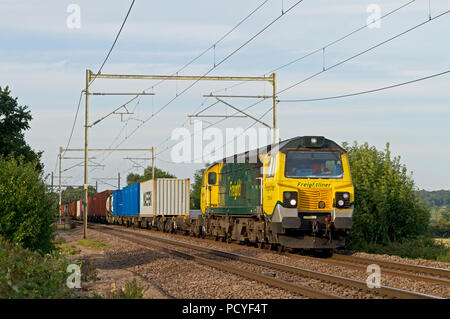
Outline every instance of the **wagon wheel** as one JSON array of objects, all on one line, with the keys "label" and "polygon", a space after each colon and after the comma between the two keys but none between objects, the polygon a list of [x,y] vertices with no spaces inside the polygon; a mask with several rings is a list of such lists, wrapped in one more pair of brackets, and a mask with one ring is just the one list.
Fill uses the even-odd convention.
[{"label": "wagon wheel", "polygon": [[283,245],[279,244],[277,246],[277,252],[282,253],[285,251],[285,247]]},{"label": "wagon wheel", "polygon": [[263,249],[265,245],[264,246],[264,242],[257,242],[256,246],[257,244],[257,248]]}]

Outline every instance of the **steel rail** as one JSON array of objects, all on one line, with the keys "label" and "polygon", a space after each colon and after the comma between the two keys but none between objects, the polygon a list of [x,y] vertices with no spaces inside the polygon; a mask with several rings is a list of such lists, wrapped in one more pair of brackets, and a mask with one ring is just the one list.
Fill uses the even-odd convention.
[{"label": "steel rail", "polygon": [[[309,287],[298,285],[285,281],[277,279],[272,277],[225,264],[214,260],[186,253],[160,245],[151,244],[147,241],[142,240],[120,234],[117,234],[117,232],[129,234],[136,237],[151,237],[139,233],[126,231],[120,229],[103,226],[95,226],[89,225],[89,227],[95,230],[109,234],[113,233],[114,236],[136,243],[145,247],[149,247],[155,246],[165,251],[183,258],[190,260],[221,270],[228,272],[278,288],[279,288],[311,298],[328,299],[342,299],[341,297],[329,294]],[[149,240],[155,240],[152,238],[145,238]]]},{"label": "steel rail", "polygon": [[[139,232],[135,232],[103,226],[103,228],[144,238],[151,240],[183,247],[186,248],[219,255],[228,258],[274,269],[299,275],[347,286],[347,287],[356,288],[367,292],[389,297],[408,299],[440,299],[439,297],[406,290],[382,285],[380,288],[369,288],[366,282],[348,278],[332,275],[294,266],[268,261],[261,259],[215,249],[188,243],[149,235]],[[264,277],[268,276],[260,275]]]},{"label": "steel rail", "polygon": [[[407,264],[398,262],[381,260],[373,258],[364,257],[356,256],[350,256],[339,254],[334,254],[332,260],[355,263],[364,264],[377,264],[382,267],[399,270],[406,271],[421,273],[425,273],[429,275],[435,276],[439,276],[442,278],[434,278],[441,283],[450,286],[450,270],[442,268],[430,267],[418,265]],[[427,278],[426,280],[433,278],[433,277],[427,277],[415,275],[411,275],[421,278]]]}]

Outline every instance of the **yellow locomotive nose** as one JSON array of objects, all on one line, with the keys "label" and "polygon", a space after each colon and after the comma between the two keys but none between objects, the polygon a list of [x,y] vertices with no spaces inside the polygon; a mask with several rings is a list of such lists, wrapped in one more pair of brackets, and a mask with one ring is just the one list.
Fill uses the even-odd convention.
[{"label": "yellow locomotive nose", "polygon": [[332,188],[318,188],[310,189],[300,188],[298,191],[299,196],[298,203],[298,209],[301,211],[328,211],[332,209]]}]

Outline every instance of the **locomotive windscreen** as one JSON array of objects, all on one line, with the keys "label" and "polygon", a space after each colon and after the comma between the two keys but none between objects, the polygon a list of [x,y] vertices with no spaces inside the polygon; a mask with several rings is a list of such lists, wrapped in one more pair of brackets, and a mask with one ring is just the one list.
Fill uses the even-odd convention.
[{"label": "locomotive windscreen", "polygon": [[286,152],[285,176],[288,178],[331,178],[335,179],[343,177],[343,172],[340,152],[326,151],[309,151],[295,150]]}]

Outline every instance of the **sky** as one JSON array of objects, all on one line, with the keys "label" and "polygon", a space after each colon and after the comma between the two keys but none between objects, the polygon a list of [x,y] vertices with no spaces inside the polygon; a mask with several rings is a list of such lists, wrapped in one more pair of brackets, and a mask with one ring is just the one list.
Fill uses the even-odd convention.
[{"label": "sky", "polygon": [[[208,75],[266,77],[276,68],[278,100],[321,98],[380,88],[450,70],[450,13],[428,21],[450,9],[448,0],[370,0],[305,0],[213,1],[148,1],[136,0],[115,47],[102,70],[102,74],[136,74],[171,75],[216,42],[259,6],[263,5],[212,49],[181,71],[178,75],[203,75],[213,68]],[[67,145],[76,114],[80,93],[85,87],[86,68],[96,73],[105,59],[132,1],[46,1],[0,0],[0,87],[8,86],[20,105],[28,105],[33,117],[26,139],[35,151],[42,151],[46,174],[56,173],[59,148]],[[418,188],[429,190],[450,189],[450,73],[439,77],[388,90],[346,98],[309,102],[281,102],[276,106],[280,139],[309,135],[324,136],[338,143],[347,142],[368,143],[382,150],[389,141],[391,150],[412,173]],[[154,92],[155,96],[141,96],[127,105],[131,115],[108,117],[89,130],[89,148],[156,148],[156,166],[182,178],[192,178],[195,170],[204,167],[202,163],[174,163],[170,147],[178,142],[170,139],[175,129],[185,128],[193,133],[194,123],[186,116],[214,104],[215,99],[202,96],[211,93],[229,95],[272,95],[272,88],[269,82],[190,81],[116,80],[98,78],[88,88],[93,92]],[[124,157],[149,158],[149,152],[91,152],[92,160],[89,172],[89,185],[98,181],[99,190],[115,188],[118,172],[123,186],[129,173],[142,173],[142,166],[152,165],[150,160],[135,160],[136,164]],[[90,124],[130,100],[131,96],[90,96]],[[63,184],[83,185],[82,160],[63,159]],[[69,148],[83,148],[85,107],[83,94]],[[229,118],[213,126],[225,133],[226,128],[264,127],[250,118]],[[271,98],[248,109],[250,115],[263,121],[272,126]],[[232,114],[234,110],[219,102],[203,113],[211,115]],[[223,98],[238,108],[245,108],[260,100],[253,98]],[[423,25],[353,59],[347,59],[426,21]],[[406,4],[403,8],[381,19],[378,26],[369,28],[366,24],[379,12],[382,16]],[[363,29],[332,45],[327,45],[359,28]],[[318,52],[280,69],[284,65],[316,50]],[[83,152],[67,152],[64,157],[83,157]],[[204,127],[219,119],[202,118]],[[288,90],[282,90],[306,79],[307,80]]]}]

